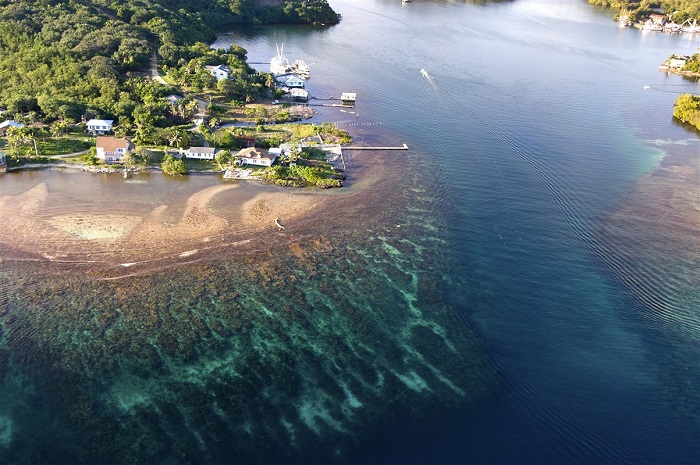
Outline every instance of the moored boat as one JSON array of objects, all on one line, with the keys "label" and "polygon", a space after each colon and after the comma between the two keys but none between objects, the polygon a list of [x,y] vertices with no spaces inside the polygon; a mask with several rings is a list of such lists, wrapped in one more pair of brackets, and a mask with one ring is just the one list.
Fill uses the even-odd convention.
[{"label": "moored boat", "polygon": [[310,76],[310,69],[308,65],[301,59],[297,59],[292,66],[292,72],[298,75],[303,78],[308,79]]},{"label": "moored boat", "polygon": [[270,72],[275,75],[287,74],[291,72],[292,68],[289,64],[288,60],[283,54],[283,43],[281,47],[277,46],[277,55],[271,59],[270,64]]}]

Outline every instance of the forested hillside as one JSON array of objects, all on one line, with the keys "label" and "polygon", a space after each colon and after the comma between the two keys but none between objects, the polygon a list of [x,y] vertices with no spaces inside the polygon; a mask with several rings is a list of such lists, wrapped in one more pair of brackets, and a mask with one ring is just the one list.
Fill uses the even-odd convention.
[{"label": "forested hillside", "polygon": [[[231,54],[209,51],[207,44],[215,38],[214,29],[224,24],[245,22],[256,23],[286,22],[291,23],[336,23],[340,19],[324,0],[92,0],[0,0],[0,108],[7,110],[3,117],[26,117],[31,120],[49,122],[54,120],[79,121],[82,116],[118,119],[120,124],[137,122],[140,114],[155,113],[156,118],[163,109],[151,108],[155,97],[164,91],[138,77],[138,72],[147,70],[152,56],[159,54],[162,63],[183,68],[185,73],[198,73],[201,66],[223,62],[238,68],[238,76],[246,80],[245,50],[233,50]],[[238,97],[244,98],[251,89],[242,81]]]},{"label": "forested hillside", "polygon": [[635,0],[587,0],[592,4],[607,6],[617,9],[626,11],[629,15],[630,20],[634,22],[641,20],[657,10],[672,16],[673,21],[679,24],[688,19],[695,19],[700,20],[700,0],[665,0],[661,1]]}]

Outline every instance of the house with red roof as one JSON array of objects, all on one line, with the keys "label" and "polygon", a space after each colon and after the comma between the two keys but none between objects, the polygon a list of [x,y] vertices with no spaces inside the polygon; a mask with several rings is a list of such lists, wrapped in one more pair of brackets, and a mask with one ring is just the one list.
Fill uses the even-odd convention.
[{"label": "house with red roof", "polygon": [[107,163],[118,163],[124,155],[134,150],[135,148],[134,144],[127,138],[123,138],[123,139],[110,136],[98,136],[96,139],[96,157]]}]

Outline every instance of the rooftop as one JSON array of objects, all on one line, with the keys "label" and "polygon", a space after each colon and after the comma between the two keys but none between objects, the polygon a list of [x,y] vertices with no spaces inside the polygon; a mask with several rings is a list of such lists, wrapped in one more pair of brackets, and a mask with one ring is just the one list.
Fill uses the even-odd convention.
[{"label": "rooftop", "polygon": [[110,136],[97,136],[96,139],[96,147],[101,147],[107,152],[113,152],[119,148],[128,149],[131,142],[128,138],[120,139]]}]

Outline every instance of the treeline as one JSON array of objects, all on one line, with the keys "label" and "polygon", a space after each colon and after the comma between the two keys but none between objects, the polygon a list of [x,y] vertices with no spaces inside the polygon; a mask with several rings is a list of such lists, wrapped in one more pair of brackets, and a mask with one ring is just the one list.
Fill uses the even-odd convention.
[{"label": "treeline", "polygon": [[[151,58],[158,56],[160,61],[194,88],[216,85],[201,69],[208,64],[228,64],[240,79],[238,87],[226,90],[233,96],[245,100],[253,98],[265,85],[248,76],[251,71],[245,63],[245,50],[211,51],[207,45],[215,38],[214,28],[226,24],[248,22],[336,23],[340,19],[324,0],[268,0],[258,9],[256,0],[0,0],[0,108],[7,111],[2,116],[27,122],[64,120],[74,122],[93,117],[115,119],[123,126],[136,125],[146,112],[153,114],[156,125],[172,117],[174,124],[184,113],[181,108],[168,108],[161,98],[173,90],[150,83],[139,77],[147,74]],[[199,84],[195,76],[205,80]]]},{"label": "treeline", "polygon": [[689,94],[683,94],[676,99],[673,115],[680,120],[694,126],[700,131],[700,96],[696,96]]},{"label": "treeline", "polygon": [[670,16],[673,21],[679,24],[689,19],[691,20],[695,19],[700,20],[700,0],[666,0],[662,1],[616,0],[587,0],[592,4],[606,6],[621,11],[625,11],[628,15],[630,21],[635,22],[645,19],[651,14],[660,11]]}]

